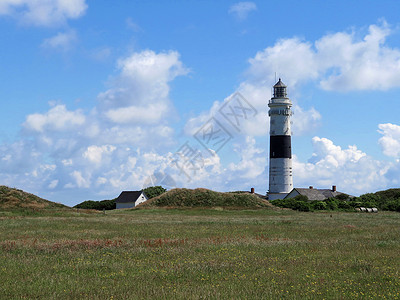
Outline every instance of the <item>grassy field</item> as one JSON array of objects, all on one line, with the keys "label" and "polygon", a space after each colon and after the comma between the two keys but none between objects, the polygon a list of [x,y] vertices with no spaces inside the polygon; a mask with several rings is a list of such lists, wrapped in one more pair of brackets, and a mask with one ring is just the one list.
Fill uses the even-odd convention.
[{"label": "grassy field", "polygon": [[385,212],[376,214],[352,213],[303,213],[286,210],[270,210],[266,209],[249,211],[205,210],[147,210],[111,211],[104,215],[100,213],[60,212],[54,214],[50,212],[0,212],[0,299],[31,299],[35,298],[72,299],[82,298],[99,299],[285,299],[400,299],[400,214]]}]

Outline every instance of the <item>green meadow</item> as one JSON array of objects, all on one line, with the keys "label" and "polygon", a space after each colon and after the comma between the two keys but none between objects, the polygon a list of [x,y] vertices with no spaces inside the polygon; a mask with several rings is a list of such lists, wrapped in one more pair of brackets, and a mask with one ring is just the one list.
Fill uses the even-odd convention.
[{"label": "green meadow", "polygon": [[297,212],[289,210],[264,209],[250,210],[193,209],[135,209],[102,213],[62,210],[58,211],[0,211],[0,299],[246,299],[400,299],[400,213],[382,212],[375,214],[344,212]]}]

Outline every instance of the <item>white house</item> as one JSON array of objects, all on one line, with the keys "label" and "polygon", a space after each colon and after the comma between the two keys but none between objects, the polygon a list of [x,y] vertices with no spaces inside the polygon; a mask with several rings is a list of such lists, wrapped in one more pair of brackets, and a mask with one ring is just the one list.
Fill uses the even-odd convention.
[{"label": "white house", "polygon": [[115,200],[116,205],[116,209],[128,208],[132,208],[148,200],[148,198],[143,191],[123,191]]}]

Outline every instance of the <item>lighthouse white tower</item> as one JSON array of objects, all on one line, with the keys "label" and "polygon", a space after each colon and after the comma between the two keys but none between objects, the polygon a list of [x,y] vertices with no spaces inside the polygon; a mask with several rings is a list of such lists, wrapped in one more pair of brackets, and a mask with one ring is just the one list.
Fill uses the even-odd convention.
[{"label": "lighthouse white tower", "polygon": [[270,153],[269,176],[269,189],[268,196],[269,200],[280,199],[284,198],[293,189],[292,166],[291,143],[291,125],[290,118],[292,114],[291,109],[292,104],[290,100],[287,96],[286,90],[287,86],[280,79],[274,86],[274,93],[268,105],[270,109],[269,111],[270,121]]}]

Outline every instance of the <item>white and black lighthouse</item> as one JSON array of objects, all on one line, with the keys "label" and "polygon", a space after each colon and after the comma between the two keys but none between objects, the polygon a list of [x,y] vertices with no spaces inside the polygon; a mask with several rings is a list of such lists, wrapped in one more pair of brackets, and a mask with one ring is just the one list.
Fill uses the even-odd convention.
[{"label": "white and black lighthouse", "polygon": [[290,100],[287,96],[286,86],[279,77],[279,81],[274,86],[273,96],[269,102],[270,130],[270,151],[269,174],[269,189],[268,196],[269,200],[280,199],[284,198],[293,188],[292,165],[291,140],[291,123],[290,119],[292,115],[291,108],[292,104]]}]

